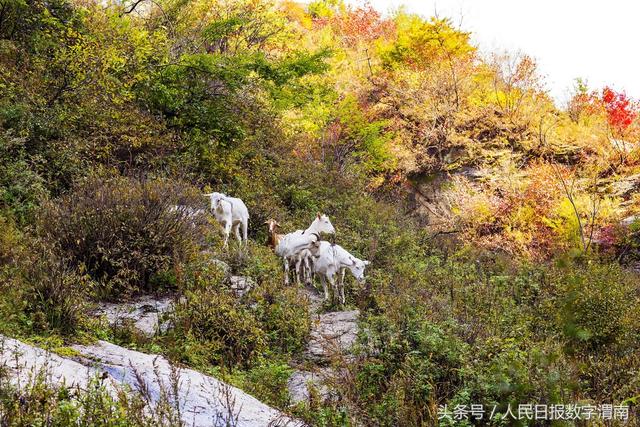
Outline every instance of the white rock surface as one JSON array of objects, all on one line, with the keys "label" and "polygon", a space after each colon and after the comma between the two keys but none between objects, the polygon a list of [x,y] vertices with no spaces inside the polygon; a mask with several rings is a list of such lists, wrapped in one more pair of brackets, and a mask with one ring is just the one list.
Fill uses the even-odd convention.
[{"label": "white rock surface", "polygon": [[622,179],[611,184],[611,189],[614,196],[619,197],[626,199],[630,197],[633,193],[637,192],[640,188],[640,174],[636,174],[634,175],[627,176]]},{"label": "white rock surface", "polygon": [[[298,426],[303,424],[286,416],[281,412],[266,405],[249,395],[212,377],[190,369],[182,369],[175,371],[167,360],[161,356],[145,354],[101,341],[97,344],[90,346],[73,346],[77,351],[95,363],[97,367],[109,373],[116,381],[136,387],[140,379],[144,381],[153,401],[157,401],[164,391],[172,391],[172,377],[177,378],[178,388],[178,402],[183,421],[190,426],[214,426],[219,424],[219,420],[223,421],[221,425],[225,425],[229,413],[234,413],[235,421],[229,425],[252,427],[273,426]],[[234,401],[233,407],[229,410],[227,401]]]},{"label": "white rock surface", "polygon": [[173,303],[173,297],[168,297],[156,298],[152,296],[143,296],[133,301],[125,303],[102,303],[94,313],[99,316],[105,316],[108,323],[112,326],[122,325],[126,322],[131,322],[136,329],[147,336],[154,336],[162,327],[160,321],[161,315],[171,310]]},{"label": "white rock surface", "polygon": [[[161,356],[146,354],[126,349],[103,341],[87,346],[75,345],[74,349],[82,355],[72,359],[59,356],[13,339],[1,337],[0,363],[8,369],[14,383],[24,384],[36,373],[45,373],[48,383],[86,388],[90,379],[101,374],[107,387],[116,396],[116,390],[128,387],[136,391],[142,382],[153,404],[157,402],[165,391],[179,405],[181,417],[187,426],[202,427],[235,425],[239,427],[294,426],[304,426],[302,422],[289,418],[279,411],[264,404],[253,397],[212,377],[190,369],[174,369],[166,359]],[[172,384],[177,384],[177,397],[172,391]]]},{"label": "white rock surface", "polygon": [[[14,384],[27,384],[37,375],[44,374],[48,384],[59,386],[63,385],[85,389],[91,378],[102,372],[94,367],[86,366],[73,360],[56,355],[47,351],[4,336],[0,336],[0,364],[9,370],[9,376]],[[115,382],[107,382],[107,387],[112,387]]]}]

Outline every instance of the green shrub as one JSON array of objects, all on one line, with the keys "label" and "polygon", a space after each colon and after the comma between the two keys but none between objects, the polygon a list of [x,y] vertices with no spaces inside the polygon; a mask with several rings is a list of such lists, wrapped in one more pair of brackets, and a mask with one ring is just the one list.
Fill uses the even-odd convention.
[{"label": "green shrub", "polygon": [[39,258],[34,260],[26,269],[27,290],[26,294],[30,296],[27,300],[26,311],[33,320],[33,327],[36,332],[45,333],[57,331],[63,334],[71,334],[76,331],[81,324],[87,305],[87,298],[91,290],[93,283],[87,276],[80,273],[51,249],[44,248],[35,254]]},{"label": "green shrub", "polygon": [[0,327],[6,334],[39,333],[45,334],[58,333],[67,335],[75,332],[82,324],[87,306],[86,299],[92,287],[92,281],[75,268],[54,249],[48,244],[37,239],[19,234],[14,230],[4,220],[0,220],[0,224],[8,227],[0,230],[0,316]]},{"label": "green shrub", "polygon": [[567,341],[567,351],[573,353],[598,351],[606,347],[610,350],[622,350],[639,344],[640,336],[636,323],[640,315],[640,298],[638,292],[640,285],[634,276],[625,272],[618,266],[591,263],[586,266],[578,266],[558,267],[551,270],[551,292],[545,296],[543,310],[556,312],[555,320],[557,329],[561,331]]},{"label": "green shrub", "polygon": [[354,395],[359,396],[359,404],[371,417],[370,423],[381,425],[419,425],[431,423],[435,420],[432,408],[452,398],[463,383],[465,358],[468,348],[450,329],[431,323],[416,311],[408,308],[396,322],[391,322],[383,316],[370,317],[364,325],[364,329],[359,338],[358,353],[364,359],[362,363],[354,367],[355,372]]},{"label": "green shrub", "polygon": [[253,368],[246,373],[243,384],[243,389],[255,396],[260,400],[270,405],[285,409],[289,403],[288,380],[293,370],[286,364],[274,362],[276,363],[267,363],[261,364]]},{"label": "green shrub", "polygon": [[256,302],[255,315],[265,333],[269,348],[275,353],[287,355],[294,354],[303,350],[311,327],[311,323],[306,302],[295,287],[285,287],[279,279],[261,282],[259,287],[253,294]]},{"label": "green shrub", "polygon": [[7,212],[19,222],[24,224],[31,220],[36,209],[48,195],[44,180],[23,157],[20,153],[24,140],[0,133],[0,212]]},{"label": "green shrub", "polygon": [[173,181],[161,179],[142,180],[119,177],[108,179],[92,177],[81,182],[68,194],[43,206],[39,220],[39,232],[59,247],[73,264],[84,269],[100,285],[97,289],[99,296],[113,298],[139,290],[153,291],[163,284],[162,277],[169,278],[169,285],[173,281],[171,271],[176,269],[186,261],[205,232],[201,229],[204,221],[196,219],[195,225],[186,212],[171,210],[172,206],[179,204],[204,207],[204,198],[192,187]]},{"label": "green shrub", "polygon": [[267,349],[265,335],[253,313],[231,291],[223,286],[219,272],[212,275],[208,271],[196,273],[193,281],[188,281],[182,297],[176,305],[172,318],[173,327],[167,339],[175,341],[170,345],[178,350],[173,356],[197,367],[220,366],[231,367],[237,365],[248,366],[255,362]]}]

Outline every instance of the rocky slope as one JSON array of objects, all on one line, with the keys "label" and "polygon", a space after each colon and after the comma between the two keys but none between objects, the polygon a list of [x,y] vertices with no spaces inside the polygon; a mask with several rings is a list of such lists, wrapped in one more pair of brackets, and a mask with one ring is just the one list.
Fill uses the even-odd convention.
[{"label": "rocky slope", "polygon": [[185,425],[198,427],[224,425],[251,427],[278,426],[299,426],[304,425],[242,391],[212,377],[190,369],[182,369],[174,366],[162,356],[137,352],[103,341],[90,345],[77,345],[72,348],[78,353],[73,357],[63,357],[10,338],[2,337],[2,350],[0,354],[0,365],[6,368],[12,381],[23,383],[31,380],[35,374],[44,374],[50,384],[71,386],[86,389],[91,379],[99,375],[108,390],[116,396],[118,390],[143,390],[151,405],[157,404],[162,398],[178,410]]}]

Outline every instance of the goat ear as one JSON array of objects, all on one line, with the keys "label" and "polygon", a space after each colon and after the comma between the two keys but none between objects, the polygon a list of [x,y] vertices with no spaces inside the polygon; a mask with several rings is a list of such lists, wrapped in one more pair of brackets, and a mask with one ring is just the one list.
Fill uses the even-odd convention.
[{"label": "goat ear", "polygon": [[316,214],[318,219],[322,218],[321,217],[321,213],[320,212],[316,212],[318,213]]},{"label": "goat ear", "polygon": [[280,224],[277,222],[275,222],[275,226],[280,227]]}]

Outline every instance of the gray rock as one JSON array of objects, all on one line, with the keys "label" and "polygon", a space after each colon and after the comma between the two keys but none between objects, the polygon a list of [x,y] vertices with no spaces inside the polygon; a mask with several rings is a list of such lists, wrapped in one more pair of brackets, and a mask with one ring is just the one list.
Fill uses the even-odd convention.
[{"label": "gray rock", "polygon": [[131,322],[135,328],[148,337],[155,335],[158,331],[166,330],[167,324],[160,325],[160,319],[163,314],[172,310],[173,304],[173,297],[167,297],[157,298],[150,296],[143,296],[133,301],[122,303],[101,303],[94,313],[96,315],[105,317],[110,326],[116,326],[121,325],[127,322]]},{"label": "gray rock", "polygon": [[313,388],[318,392],[320,397],[324,400],[331,396],[331,390],[326,384],[326,380],[331,377],[333,371],[329,368],[322,368],[316,371],[294,370],[293,374],[290,377],[287,384],[292,405],[304,401],[308,401],[310,397],[310,389]]},{"label": "gray rock", "polygon": [[244,276],[230,276],[228,280],[229,280],[229,284],[231,288],[235,292],[238,297],[242,297],[244,295],[256,286],[256,282],[252,278]]},{"label": "gray rock", "polygon": [[77,360],[56,355],[13,339],[0,337],[0,363],[5,367],[11,381],[15,384],[28,384],[36,373],[44,375],[48,384],[72,386],[86,389],[91,379],[99,375],[103,378],[107,391],[117,398],[119,392],[130,390],[146,390],[151,410],[163,397],[180,409],[181,418],[185,425],[198,427],[231,425],[245,427],[284,426],[304,426],[302,422],[290,418],[281,412],[268,406],[249,395],[212,377],[190,369],[178,369],[161,356],[141,353],[123,348],[103,341],[87,346],[77,345],[72,348],[78,352]]},{"label": "gray rock", "polygon": [[624,178],[611,184],[611,191],[614,196],[619,197],[626,199],[633,193],[637,192],[640,188],[640,174],[634,174],[636,175],[631,175]]},{"label": "gray rock", "polygon": [[[23,386],[30,383],[37,375],[43,375],[47,383],[56,386],[65,385],[69,387],[78,387],[82,389],[86,389],[91,379],[103,372],[94,367],[84,365],[73,360],[59,356],[40,348],[32,346],[11,338],[0,336],[0,363],[7,371],[8,377],[14,385],[19,384]],[[107,388],[115,393],[116,382],[111,381],[105,381]]]},{"label": "gray rock", "polygon": [[627,226],[629,226],[635,222],[638,221],[640,221],[640,215],[633,215],[626,218],[625,218],[621,221],[621,225],[629,227]]},{"label": "gray rock", "polygon": [[310,335],[310,339],[306,351],[306,356],[312,359],[320,360],[329,358],[333,354],[347,354],[357,337],[358,329],[357,321],[359,316],[359,310],[353,310],[349,311],[342,311],[320,314],[314,321]]}]

